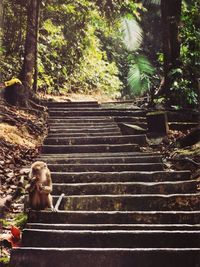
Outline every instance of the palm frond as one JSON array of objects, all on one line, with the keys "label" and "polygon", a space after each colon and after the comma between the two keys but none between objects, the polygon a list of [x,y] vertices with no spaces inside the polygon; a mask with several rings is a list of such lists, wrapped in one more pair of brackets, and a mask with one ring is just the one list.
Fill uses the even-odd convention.
[{"label": "palm frond", "polygon": [[135,19],[123,18],[121,25],[122,27],[123,41],[126,47],[129,51],[137,51],[140,46],[142,42],[143,38],[143,32],[140,26]]},{"label": "palm frond", "polygon": [[154,74],[154,68],[146,57],[142,55],[137,55],[139,56],[135,56],[134,63],[131,64],[128,75],[128,79],[127,79],[130,90],[132,94],[138,96],[142,95],[147,91],[149,90],[151,82],[150,81],[151,76]]}]

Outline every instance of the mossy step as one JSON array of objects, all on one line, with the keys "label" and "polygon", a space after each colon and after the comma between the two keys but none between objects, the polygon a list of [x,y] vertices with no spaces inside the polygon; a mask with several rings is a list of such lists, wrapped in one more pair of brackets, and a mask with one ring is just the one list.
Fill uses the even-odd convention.
[{"label": "mossy step", "polygon": [[72,146],[68,145],[44,145],[42,148],[42,152],[45,153],[56,153],[54,154],[63,153],[86,153],[91,152],[89,153],[106,152],[124,152],[139,151],[139,149],[138,145],[134,144],[117,144],[113,145],[109,144],[99,144],[97,145],[76,145]]},{"label": "mossy step", "polygon": [[120,135],[116,136],[111,136],[113,137],[107,136],[97,137],[71,138],[65,138],[61,137],[59,138],[47,137],[44,143],[44,144],[49,145],[54,144],[58,144],[65,145],[63,144],[70,145],[74,145],[78,144],[82,145],[87,144],[116,144],[131,143],[146,144],[146,135],[137,135],[123,136]]},{"label": "mossy step", "polygon": [[98,157],[127,157],[146,156],[144,157],[151,156],[158,156],[162,155],[158,152],[118,152],[114,153],[110,152],[99,152],[95,153],[94,152],[91,156],[91,153],[82,153],[58,154],[41,154],[41,157],[56,158],[73,158],[80,157],[82,158],[95,157],[93,156]]},{"label": "mossy step", "polygon": [[48,136],[49,138],[53,137],[54,138],[59,138],[66,137],[64,138],[75,137],[97,137],[106,136],[104,135],[109,136],[115,136],[121,134],[120,130],[117,130],[113,131],[109,132],[111,131],[100,132],[102,131],[94,132],[87,132],[89,131],[81,132],[77,131],[71,132],[62,133],[62,130],[61,133],[57,132],[53,133],[49,133]]},{"label": "mossy step", "polygon": [[41,157],[37,159],[45,161],[48,163],[52,164],[81,164],[86,163],[84,164],[94,163],[98,164],[103,163],[160,163],[163,161],[162,160],[161,156],[135,156],[130,157],[126,156],[122,157],[92,157],[92,156],[88,158],[86,157],[72,158],[62,157],[64,158],[49,157],[45,157],[39,156]]},{"label": "mossy step", "polygon": [[142,111],[132,111],[110,110],[100,110],[92,111],[94,110],[88,111],[81,110],[75,111],[63,111],[65,110],[57,111],[53,111],[49,110],[49,114],[50,118],[55,117],[63,117],[65,118],[71,116],[75,116],[73,117],[80,116],[127,116],[136,117],[145,116],[146,112]]},{"label": "mossy step", "polygon": [[54,133],[58,134],[73,133],[95,133],[110,132],[114,132],[117,134],[115,135],[120,134],[120,130],[117,125],[113,127],[96,128],[83,128],[85,127],[79,128],[74,128],[76,127],[70,128],[66,128],[68,127],[62,128],[50,128],[50,134]]},{"label": "mossy step", "polygon": [[144,183],[138,182],[118,183],[120,182],[101,183],[97,183],[65,184],[66,183],[59,184],[53,184],[53,194],[58,195],[64,193],[67,195],[91,195],[109,194],[113,195],[118,194],[172,194],[191,193],[195,193],[197,190],[197,183],[195,179],[190,181],[178,182],[162,182],[156,183],[152,182],[150,183],[146,182]]},{"label": "mossy step", "polygon": [[86,183],[97,182],[95,183],[102,182],[152,182],[175,181],[184,181],[190,179],[190,175],[191,175],[190,171],[145,171],[147,172],[141,171],[137,171],[115,172],[99,172],[95,171],[97,172],[52,172],[52,178],[54,183]]},{"label": "mossy step", "polygon": [[67,102],[49,102],[51,101],[45,103],[49,108],[54,107],[72,107],[76,106],[74,107],[89,106],[87,107],[92,106],[99,106],[99,103],[96,101],[86,101],[82,102],[84,101],[77,102],[79,101]]},{"label": "mossy step", "polygon": [[189,231],[200,230],[200,224],[148,224],[65,224],[35,223],[27,223],[25,228],[32,229],[37,229],[68,230],[119,230],[177,230],[182,231],[184,230]]},{"label": "mossy step", "polygon": [[155,209],[154,211],[144,211],[140,210],[132,211],[105,211],[107,210],[98,211],[92,210],[94,211],[61,211],[57,212],[45,211],[30,211],[28,214],[28,223],[38,223],[61,224],[199,224],[200,220],[200,211],[192,211],[174,210],[172,211],[168,210],[164,211],[160,211]]},{"label": "mossy step", "polygon": [[47,124],[51,127],[65,127],[63,126],[70,127],[81,127],[79,128],[84,127],[102,127],[100,128],[115,126],[117,125],[116,122],[113,121],[109,122],[77,122],[79,121],[75,122],[71,123],[73,122],[68,123],[70,122],[52,122]]},{"label": "mossy step", "polygon": [[95,163],[93,164],[48,164],[49,169],[54,172],[86,172],[93,171],[106,172],[119,171],[117,172],[124,171],[159,171],[163,170],[163,164],[161,163],[118,163],[114,164],[114,163],[109,164],[109,163],[104,164],[106,163],[101,164]]},{"label": "mossy step", "polygon": [[166,248],[162,249],[156,248],[138,249],[132,249],[112,248],[108,249],[88,248],[39,248],[19,248],[12,251],[10,267],[42,267],[46,266],[51,267],[67,267],[65,266],[75,267],[132,267],[134,262],[134,267],[160,267],[162,263],[162,267],[198,267],[200,256],[199,248]]},{"label": "mossy step", "polygon": [[85,111],[83,110],[88,111],[122,111],[124,112],[129,111],[133,112],[137,111],[144,112],[144,114],[146,114],[146,110],[145,109],[131,108],[115,108],[113,107],[105,108],[101,106],[93,107],[82,106],[78,107],[69,107],[65,106],[61,107],[57,106],[59,107],[51,107],[50,106],[49,111]]},{"label": "mossy step", "polygon": [[73,123],[71,124],[77,123],[75,124],[80,123],[92,124],[97,123],[95,124],[104,123],[113,123],[114,121],[115,120],[111,117],[88,117],[90,118],[84,117],[76,118],[72,117],[68,118],[69,117],[65,118],[49,118],[48,121],[49,124],[54,123]]},{"label": "mossy step", "polygon": [[[70,210],[79,211],[83,210],[92,211],[131,211],[142,210],[146,211],[155,210],[159,210],[163,211],[168,210],[183,210],[188,211],[195,210],[199,210],[200,193],[195,194],[175,194],[169,195],[157,194],[123,195],[79,195],[67,196],[63,198],[60,208],[62,210]],[[57,200],[58,196],[53,196],[54,202]]]},{"label": "mossy step", "polygon": [[106,248],[152,248],[187,248],[200,247],[200,231],[196,230],[196,231],[158,230],[111,230],[107,231],[99,230],[94,231],[90,230],[62,230],[30,229],[24,229],[22,239],[22,247],[33,247],[60,248],[65,247]]}]

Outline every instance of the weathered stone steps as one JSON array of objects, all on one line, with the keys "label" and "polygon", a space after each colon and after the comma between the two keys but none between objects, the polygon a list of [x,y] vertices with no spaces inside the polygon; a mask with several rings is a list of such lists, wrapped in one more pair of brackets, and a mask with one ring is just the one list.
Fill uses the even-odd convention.
[{"label": "weathered stone steps", "polygon": [[[80,210],[85,211],[104,211],[131,211],[144,210],[142,211],[158,210],[165,211],[169,209],[174,210],[186,210],[184,211],[199,210],[199,205],[200,193],[195,194],[173,194],[169,195],[157,194],[144,194],[136,195],[132,194],[120,195],[73,195],[64,197],[61,204],[60,209],[63,210],[71,210],[78,211]],[[57,196],[53,196],[54,202],[57,200]]]},{"label": "weathered stone steps", "polygon": [[44,104],[47,105],[48,108],[54,108],[59,107],[59,108],[61,107],[66,108],[66,107],[70,108],[79,107],[77,108],[82,107],[98,107],[100,106],[98,102],[96,101],[90,101],[84,102],[82,101],[78,102],[72,101],[74,102],[48,102]]},{"label": "weathered stone steps", "polygon": [[96,163],[100,164],[105,163],[160,163],[163,161],[162,160],[161,156],[136,156],[130,157],[126,156],[122,157],[113,157],[109,156],[111,157],[89,157],[91,158],[84,157],[74,158],[62,157],[58,158],[54,157],[41,157],[38,159],[47,161],[47,163],[52,164],[81,164],[86,163],[84,164]]},{"label": "weathered stone steps", "polygon": [[[119,152],[115,153],[109,152],[102,153],[104,152],[98,152],[94,154],[88,153],[78,153],[54,154],[46,154],[44,153],[40,155],[40,157],[47,158],[53,158],[51,157],[58,158],[75,158],[79,157],[83,158],[94,157],[103,157],[101,158],[108,157],[138,157],[158,156],[158,155],[161,156],[161,154],[160,153],[150,152],[139,152],[133,151],[131,152]],[[185,171],[183,172],[187,172],[189,171]],[[179,173],[177,172],[176,172],[177,174]]]},{"label": "weathered stone steps", "polygon": [[119,183],[115,182],[105,183],[97,183],[65,184],[67,183],[59,184],[53,184],[53,194],[58,195],[64,193],[67,195],[89,195],[94,194],[92,195],[107,194],[159,194],[157,193],[166,194],[172,194],[191,193],[195,193],[197,189],[197,184],[196,180],[191,180],[187,181],[169,182],[164,182],[156,183],[152,182],[150,183],[144,182],[146,183],[137,182]]},{"label": "weathered stone steps", "polygon": [[167,248],[163,249],[155,248],[137,249],[109,248],[106,249],[90,248],[33,248],[21,248],[12,252],[11,262],[11,266],[18,267],[42,267],[46,266],[51,267],[64,267],[69,266],[76,267],[80,266],[85,267],[93,266],[98,267],[106,266],[104,267],[126,267],[133,266],[133,262],[135,267],[151,267],[160,266],[161,262],[163,267],[198,267],[200,258],[199,253],[199,249],[195,248]]},{"label": "weathered stone steps", "polygon": [[200,211],[186,211],[172,210],[161,211],[156,209],[153,211],[144,211],[140,210],[134,211],[108,211],[104,210],[100,211],[92,210],[94,211],[60,211],[55,214],[49,211],[40,211],[42,212],[34,211],[30,211],[28,215],[28,222],[35,223],[65,224],[127,224],[187,224],[199,224],[200,218]]},{"label": "weathered stone steps", "polygon": [[[200,257],[199,247],[200,241],[200,214],[199,207],[200,193],[196,190],[197,182],[191,178],[189,171],[174,171],[164,170],[161,153],[142,152],[146,143],[146,111],[137,107],[102,107],[97,102],[61,103],[52,102],[48,104],[49,110],[49,134],[42,149],[42,154],[37,158],[46,162],[52,171],[53,189],[53,200],[55,204],[61,194],[65,193],[58,212],[44,211],[29,211],[27,224],[23,234],[22,248],[12,251],[11,267],[56,267],[79,267],[127,267],[131,266],[138,267],[199,267]],[[132,131],[128,136],[123,130],[122,123],[129,123],[144,128]],[[170,127],[178,127],[183,120],[181,115],[174,116],[170,114]],[[190,126],[194,125],[193,117],[192,115]],[[133,135],[137,132],[142,134]]]},{"label": "weathered stone steps", "polygon": [[59,138],[64,137],[62,138],[79,137],[98,137],[111,136],[115,136],[121,134],[120,130],[116,130],[111,132],[110,131],[106,131],[102,132],[98,131],[94,132],[95,131],[80,131],[82,132],[75,131],[71,132],[59,133],[61,131],[57,131],[49,133],[48,137],[51,138],[51,137],[55,138]]},{"label": "weathered stone steps", "polygon": [[200,230],[200,224],[63,224],[33,223],[27,223],[26,226],[27,229],[33,229],[64,230],[115,230],[176,230],[193,231]]},{"label": "weathered stone steps", "polygon": [[50,117],[48,121],[49,125],[50,124],[56,123],[54,124],[61,123],[84,123],[84,122],[89,124],[90,123],[105,123],[112,122],[110,123],[117,122],[115,123],[132,122],[146,122],[146,117],[142,116],[138,117],[122,116],[79,116],[73,117],[75,116],[69,117],[71,116],[64,117],[60,117],[55,116],[57,117]]},{"label": "weathered stone steps", "polygon": [[70,124],[79,124],[79,125],[84,123],[89,124],[104,124],[116,122],[116,123],[127,122],[146,122],[146,117],[128,117],[124,116],[120,117],[121,116],[113,117],[100,117],[102,116],[94,117],[88,117],[84,116],[82,117],[70,117],[62,118],[64,117],[58,118],[49,118],[48,123],[49,125],[54,124],[60,124],[58,123],[65,124],[63,123]]},{"label": "weathered stone steps", "polygon": [[49,114],[51,118],[59,117],[66,118],[64,117],[79,116],[118,116],[124,116],[129,117],[127,116],[136,117],[141,117],[146,115],[146,112],[142,111],[133,111],[127,110],[129,111],[111,110],[98,110],[92,111],[94,110],[88,111],[83,111],[85,110],[79,111],[80,110],[74,111],[66,110],[54,111],[50,110],[49,113]]},{"label": "weathered stone steps", "polygon": [[164,230],[145,230],[141,231],[137,230],[134,231],[130,230],[106,230],[108,231],[98,230],[94,231],[90,230],[64,230],[24,229],[22,242],[24,247],[47,247],[45,248],[54,247],[60,248],[65,247],[77,247],[110,248],[149,248],[147,247],[156,248],[166,248],[164,247],[173,248],[191,248],[199,246],[200,238],[200,231],[176,231],[172,230],[168,231]]},{"label": "weathered stone steps", "polygon": [[119,152],[128,152],[139,151],[139,146],[136,144],[113,144],[115,145],[109,144],[91,144],[89,145],[72,145],[74,146],[68,145],[44,145],[42,148],[42,152],[44,153],[48,153],[52,154],[53,153],[57,154],[62,153],[93,153],[102,152],[100,153],[107,152],[114,152],[112,153]]},{"label": "weathered stone steps", "polygon": [[117,127],[117,124],[114,122],[100,122],[102,123],[91,122],[75,123],[77,122],[73,123],[51,123],[47,125],[49,125],[51,129],[55,129],[60,128],[60,129],[71,128],[75,128],[79,129],[84,128],[108,128]]},{"label": "weathered stone steps", "polygon": [[80,164],[48,164],[49,167],[52,172],[80,172],[98,171],[101,172],[112,172],[117,171],[115,172],[126,171],[159,171],[163,170],[163,164],[161,163],[109,163],[101,163],[92,163],[88,164],[84,163]]},{"label": "weathered stone steps", "polygon": [[72,127],[58,128],[51,127],[50,129],[50,133],[56,133],[54,132],[59,133],[59,132],[66,133],[70,133],[74,132],[79,133],[83,132],[90,133],[95,132],[93,133],[98,132],[107,132],[112,131],[110,132],[114,131],[120,133],[120,130],[116,124],[115,126],[103,127],[105,128],[99,127],[100,128],[96,127],[91,128],[87,127],[81,127],[83,128],[75,127],[75,125],[72,129]]},{"label": "weathered stone steps", "polygon": [[153,172],[147,171],[148,172],[140,171],[128,171],[124,172],[52,172],[52,176],[54,183],[88,183],[97,182],[95,183],[102,182],[154,182],[177,181],[184,181],[189,179],[190,177],[190,172],[188,171],[175,172],[157,171],[151,171]]},{"label": "weathered stone steps", "polygon": [[55,144],[62,145],[75,145],[94,144],[108,144],[106,143],[113,144],[120,144],[129,143],[146,144],[146,135],[139,135],[125,136],[117,135],[119,136],[114,136],[112,137],[108,136],[96,137],[70,138],[65,138],[59,137],[61,138],[56,138],[50,137],[45,140],[44,144],[49,145]]}]

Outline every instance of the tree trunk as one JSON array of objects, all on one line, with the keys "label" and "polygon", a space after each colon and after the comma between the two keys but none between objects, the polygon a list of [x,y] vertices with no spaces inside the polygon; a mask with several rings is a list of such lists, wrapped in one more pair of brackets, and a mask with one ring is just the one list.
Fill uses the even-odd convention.
[{"label": "tree trunk", "polygon": [[36,94],[38,87],[38,46],[39,30],[40,14],[40,12],[41,0],[38,0],[37,3],[37,19],[36,34],[36,38],[37,42],[36,40],[35,53],[35,65],[34,70],[35,68],[34,75],[34,79],[33,90]]},{"label": "tree trunk", "polygon": [[0,48],[2,46],[2,42],[3,28],[3,0],[0,0]]},{"label": "tree trunk", "polygon": [[30,0],[29,2],[27,15],[28,13],[27,26],[27,32],[26,36],[25,49],[24,62],[21,75],[21,78],[25,84],[30,89],[32,88],[33,76],[36,58],[36,54],[37,36],[37,30],[38,20],[37,16],[38,14],[37,10],[38,2],[40,0]]},{"label": "tree trunk", "polygon": [[180,63],[180,49],[179,30],[181,14],[181,10],[182,0],[162,0],[161,2],[161,6],[162,28],[163,30],[162,35],[163,43],[164,65],[164,81],[161,92],[167,96],[169,96],[170,89],[172,82],[172,80],[169,74],[171,70],[178,67]]},{"label": "tree trunk", "polygon": [[[33,79],[37,80],[37,69],[34,76],[34,70],[36,66],[37,62],[37,52],[38,32],[39,10],[41,0],[29,0],[27,4],[27,29],[25,45],[24,63],[21,71],[20,78],[23,83],[22,85],[15,84],[11,86],[6,88],[4,96],[7,102],[12,105],[17,105],[22,106],[28,108],[29,106],[29,98],[36,99],[32,89]],[[37,87],[37,82],[36,85]]]}]

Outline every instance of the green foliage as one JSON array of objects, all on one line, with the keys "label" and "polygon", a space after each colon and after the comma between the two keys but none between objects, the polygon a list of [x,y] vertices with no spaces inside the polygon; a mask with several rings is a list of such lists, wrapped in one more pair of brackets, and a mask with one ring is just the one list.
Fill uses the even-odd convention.
[{"label": "green foliage", "polygon": [[[80,63],[80,67],[74,72],[73,77],[69,82],[69,87],[74,88],[79,91],[84,91],[90,94],[92,91],[99,90],[109,95],[117,96],[119,91],[120,91],[121,83],[118,77],[118,69],[115,62],[108,63],[106,53],[101,51],[100,46],[100,41],[96,36],[91,34],[89,37],[90,46],[85,50],[83,57]],[[93,28],[91,27],[91,28],[93,32]]]},{"label": "green foliage", "polygon": [[141,28],[135,19],[132,18],[132,19],[123,18],[122,21],[122,31],[124,43],[128,50],[131,51],[136,51],[140,48],[143,38],[143,32]]},{"label": "green foliage", "polygon": [[[40,91],[56,94],[62,92],[66,93],[79,91],[89,93],[99,90],[112,96],[121,94],[126,95],[141,95],[157,86],[162,72],[163,60],[161,34],[162,30],[160,6],[160,0],[145,0],[137,1],[107,0],[103,1],[97,0],[50,0],[42,2],[40,21],[38,65],[39,76],[38,83]],[[199,19],[198,0],[184,1],[182,12],[182,25],[180,30],[181,44],[181,58],[182,64],[179,69],[175,69],[171,73],[174,82],[172,86],[171,94],[174,102],[181,106],[193,106],[197,104],[197,83],[200,53],[199,40],[200,34],[198,29]],[[0,68],[1,80],[8,80],[14,76],[18,77],[23,65],[24,45],[26,33],[27,7],[28,1],[18,0],[3,0],[4,15],[3,40],[0,49]]]},{"label": "green foliage", "polygon": [[15,76],[18,76],[22,65],[23,59],[25,37],[26,21],[26,1],[18,1],[16,0],[12,1],[3,1],[3,15],[4,13],[3,20],[2,41],[0,49],[0,58],[1,56],[0,65],[0,80],[7,80]]},{"label": "green foliage", "polygon": [[39,82],[38,80],[39,89],[50,93],[69,92],[75,92],[79,91],[89,93],[96,90],[100,90],[111,95],[115,95],[120,89],[121,83],[118,77],[119,72],[116,66],[115,62],[109,62],[106,54],[101,48],[101,42],[96,33],[97,29],[102,29],[102,35],[108,35],[110,31],[108,26],[105,21],[100,16],[98,11],[95,6],[87,1],[77,1],[66,4],[50,4],[46,7],[42,29],[40,31],[39,54]]},{"label": "green foliage", "polygon": [[198,1],[192,0],[189,4],[183,3],[182,18],[182,26],[180,30],[181,44],[181,67],[176,69],[172,70],[170,74],[173,79],[173,84],[171,90],[172,97],[172,101],[176,104],[182,107],[196,107],[198,103],[198,84],[197,80],[200,76],[200,41],[199,20],[199,10],[197,2]]},{"label": "green foliage", "polygon": [[5,267],[9,267],[10,258],[7,256],[3,256],[5,257],[0,257],[0,262],[2,265],[0,266]]},{"label": "green foliage", "polygon": [[138,96],[142,95],[147,92],[150,88],[152,84],[151,79],[154,73],[154,69],[150,62],[149,61],[146,56],[143,55],[138,52],[142,43],[143,37],[143,32],[141,28],[135,19],[127,19],[125,18],[122,22],[122,28],[124,45],[126,46],[127,50],[133,53],[133,54],[128,57],[129,61],[129,68],[127,80],[131,95]]},{"label": "green foliage", "polygon": [[0,219],[0,221],[3,227],[10,227],[8,226],[13,225],[22,229],[25,225],[27,221],[27,214],[21,213],[19,214],[17,214],[12,222],[11,224],[11,222],[6,220],[6,218],[4,219]]},{"label": "green foliage", "polygon": [[128,83],[130,87],[131,93],[132,94],[138,96],[142,95],[148,91],[152,85],[150,77],[153,76],[154,72],[154,68],[146,57],[142,55],[138,55],[134,56],[132,61],[131,62],[130,69],[128,75]]},{"label": "green foliage", "polygon": [[27,220],[28,219],[27,214],[21,213],[17,215],[14,220],[14,225],[20,228],[24,228],[25,224],[26,224]]}]

